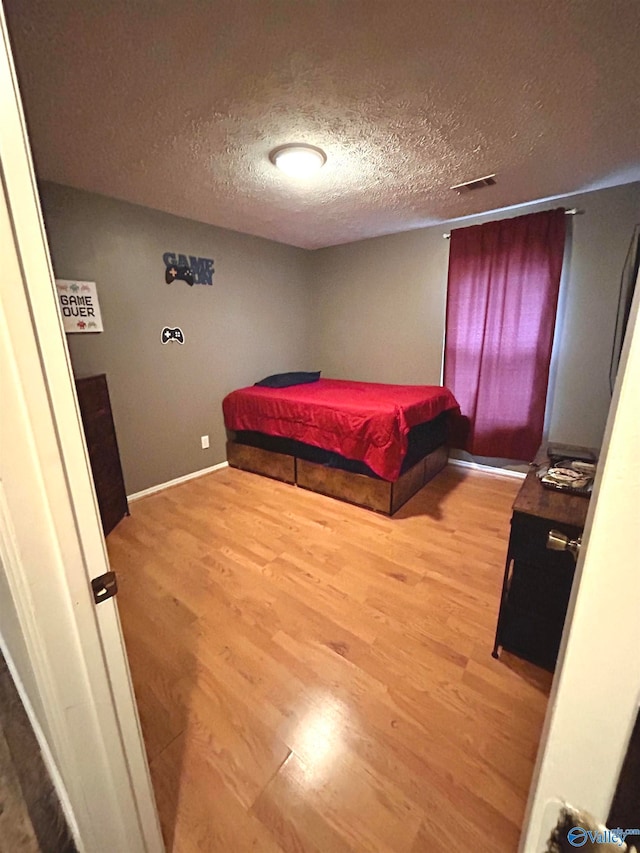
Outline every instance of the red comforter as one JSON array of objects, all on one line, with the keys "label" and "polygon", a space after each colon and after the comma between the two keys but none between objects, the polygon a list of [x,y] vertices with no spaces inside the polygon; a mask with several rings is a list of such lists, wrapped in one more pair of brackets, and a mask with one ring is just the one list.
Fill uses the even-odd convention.
[{"label": "red comforter", "polygon": [[457,401],[447,388],[435,386],[397,385],[322,379],[316,382],[279,389],[253,386],[233,391],[222,401],[226,428],[233,430],[249,430],[300,441],[365,463],[382,478],[391,481],[398,479],[408,443],[407,435],[411,427],[433,419],[442,412],[458,408]]}]

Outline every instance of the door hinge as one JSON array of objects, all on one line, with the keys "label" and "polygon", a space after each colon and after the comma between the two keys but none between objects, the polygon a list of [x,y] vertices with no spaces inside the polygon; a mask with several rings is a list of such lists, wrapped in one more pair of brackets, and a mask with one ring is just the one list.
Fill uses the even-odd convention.
[{"label": "door hinge", "polygon": [[117,583],[116,572],[110,571],[102,575],[91,580],[94,600],[96,604],[100,603],[116,595],[118,590]]}]

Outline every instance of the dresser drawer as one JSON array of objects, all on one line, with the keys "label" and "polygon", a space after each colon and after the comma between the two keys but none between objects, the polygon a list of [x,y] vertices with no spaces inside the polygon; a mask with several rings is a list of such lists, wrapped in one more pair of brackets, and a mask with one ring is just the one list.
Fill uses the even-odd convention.
[{"label": "dresser drawer", "polygon": [[513,564],[507,595],[507,600],[510,605],[523,610],[527,610],[546,619],[563,623],[571,591],[574,574],[573,560],[569,566],[562,566],[545,564],[533,565],[516,559]]},{"label": "dresser drawer", "polygon": [[565,617],[557,619],[547,619],[528,610],[506,604],[502,615],[501,642],[503,648],[550,671],[554,670],[562,635]]},{"label": "dresser drawer", "polygon": [[572,570],[574,566],[574,559],[568,551],[555,551],[547,549],[547,540],[549,531],[553,529],[565,534],[571,539],[577,539],[583,531],[579,528],[573,527],[542,518],[515,512],[512,519],[509,547],[510,556],[516,560],[521,560],[532,565],[541,565],[553,568]]}]

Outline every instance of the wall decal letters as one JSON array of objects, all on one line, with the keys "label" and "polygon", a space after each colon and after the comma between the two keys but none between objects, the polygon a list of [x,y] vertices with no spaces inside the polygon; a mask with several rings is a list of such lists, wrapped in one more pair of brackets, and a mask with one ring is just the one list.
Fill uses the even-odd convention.
[{"label": "wall decal letters", "polygon": [[212,279],[214,272],[214,263],[212,259],[167,252],[162,255],[165,266],[165,283],[171,283],[177,279],[182,280],[191,286],[195,284],[200,285],[212,285]]}]

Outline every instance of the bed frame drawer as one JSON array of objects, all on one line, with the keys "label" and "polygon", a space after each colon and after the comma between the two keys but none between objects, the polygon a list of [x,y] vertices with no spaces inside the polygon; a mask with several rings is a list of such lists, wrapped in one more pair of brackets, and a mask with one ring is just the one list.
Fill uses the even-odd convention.
[{"label": "bed frame drawer", "polygon": [[263,449],[237,443],[233,441],[227,441],[227,458],[229,466],[268,476],[292,484],[296,482],[295,458],[289,455],[272,453]]},{"label": "bed frame drawer", "polygon": [[329,496],[334,497],[387,514],[391,513],[391,496],[392,486],[390,482],[316,464],[302,459],[297,459],[297,483],[300,487]]},{"label": "bed frame drawer", "polygon": [[448,459],[447,446],[438,447],[408,470],[396,481],[392,482],[311,462],[294,456],[239,443],[231,439],[227,443],[227,458],[230,466],[277,479],[322,494],[339,499],[389,515],[393,514],[440,471],[446,466]]}]

